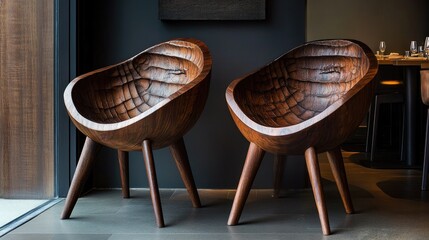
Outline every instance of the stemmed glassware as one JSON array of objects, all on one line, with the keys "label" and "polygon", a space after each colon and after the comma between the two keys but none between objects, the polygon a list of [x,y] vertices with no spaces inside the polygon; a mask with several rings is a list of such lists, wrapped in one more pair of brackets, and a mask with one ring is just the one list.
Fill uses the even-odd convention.
[{"label": "stemmed glassware", "polygon": [[424,46],[424,50],[426,54],[426,56],[428,59],[429,61],[429,37],[426,37],[425,40]]},{"label": "stemmed glassware", "polygon": [[417,52],[417,42],[415,41],[411,41],[410,47],[410,51],[412,54],[416,54]]},{"label": "stemmed glassware", "polygon": [[380,51],[382,56],[383,56],[386,49],[386,45],[385,41],[380,41],[379,48]]}]

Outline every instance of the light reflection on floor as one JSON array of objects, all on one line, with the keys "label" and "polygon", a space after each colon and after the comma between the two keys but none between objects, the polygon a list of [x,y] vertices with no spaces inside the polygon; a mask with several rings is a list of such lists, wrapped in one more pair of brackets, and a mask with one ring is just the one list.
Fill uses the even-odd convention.
[{"label": "light reflection on floor", "polygon": [[35,208],[45,203],[48,200],[34,200],[12,199],[0,199],[0,228],[7,224],[8,223],[16,219]]}]

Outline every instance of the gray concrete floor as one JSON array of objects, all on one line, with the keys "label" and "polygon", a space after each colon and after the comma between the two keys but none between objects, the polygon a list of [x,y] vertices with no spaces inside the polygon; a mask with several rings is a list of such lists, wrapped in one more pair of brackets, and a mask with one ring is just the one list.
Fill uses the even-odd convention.
[{"label": "gray concrete floor", "polygon": [[400,169],[394,170],[365,168],[348,160],[355,156],[346,153],[346,168],[356,213],[351,215],[345,214],[340,198],[325,158],[320,157],[324,188],[332,234],[327,237],[322,235],[319,221],[312,194],[310,189],[283,191],[281,198],[275,199],[271,197],[272,190],[253,190],[244,209],[239,226],[227,226],[226,224],[235,190],[198,190],[204,207],[197,209],[193,209],[184,189],[161,190],[162,202],[166,227],[161,229],[156,227],[150,196],[148,190],[133,190],[131,199],[122,199],[120,190],[94,191],[79,199],[70,220],[60,220],[63,202],[56,205],[25,224],[6,235],[1,239],[30,239],[34,240],[57,239],[66,240],[77,239],[81,240],[158,239],[202,239],[206,240],[219,239],[307,239],[429,239],[429,192],[420,192],[421,171]]}]

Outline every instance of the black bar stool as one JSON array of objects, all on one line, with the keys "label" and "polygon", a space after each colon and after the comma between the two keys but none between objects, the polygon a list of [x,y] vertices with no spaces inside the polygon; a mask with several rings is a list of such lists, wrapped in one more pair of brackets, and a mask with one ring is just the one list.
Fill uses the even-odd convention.
[{"label": "black bar stool", "polygon": [[[369,112],[368,125],[366,145],[366,152],[370,152],[370,161],[373,162],[375,158],[375,154],[377,150],[377,137],[379,122],[380,114],[379,116],[381,105],[384,104],[401,103],[404,109],[404,98],[403,89],[404,83],[400,80],[382,80],[378,79],[377,78],[378,82],[374,99]],[[402,160],[404,137],[404,118],[402,121],[401,148],[401,158]],[[389,130],[393,132],[393,129]]]},{"label": "black bar stool", "polygon": [[[423,166],[422,183],[422,187],[421,185],[422,190],[427,190],[427,177],[429,169],[429,151],[429,141],[428,143],[429,137],[429,107],[428,109],[428,113],[426,125],[426,135],[425,146],[424,157]],[[422,70],[420,71],[421,81],[421,96],[423,103],[427,106],[429,106],[429,70]]]}]

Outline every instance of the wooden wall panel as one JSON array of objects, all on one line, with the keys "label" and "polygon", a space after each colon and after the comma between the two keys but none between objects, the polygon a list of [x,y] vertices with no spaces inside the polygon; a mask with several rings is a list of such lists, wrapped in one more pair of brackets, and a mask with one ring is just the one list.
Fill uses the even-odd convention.
[{"label": "wooden wall panel", "polygon": [[53,28],[54,0],[0,0],[0,197],[7,198],[48,198],[54,196],[54,126],[53,122],[54,108],[53,88],[54,84],[54,59]]}]

